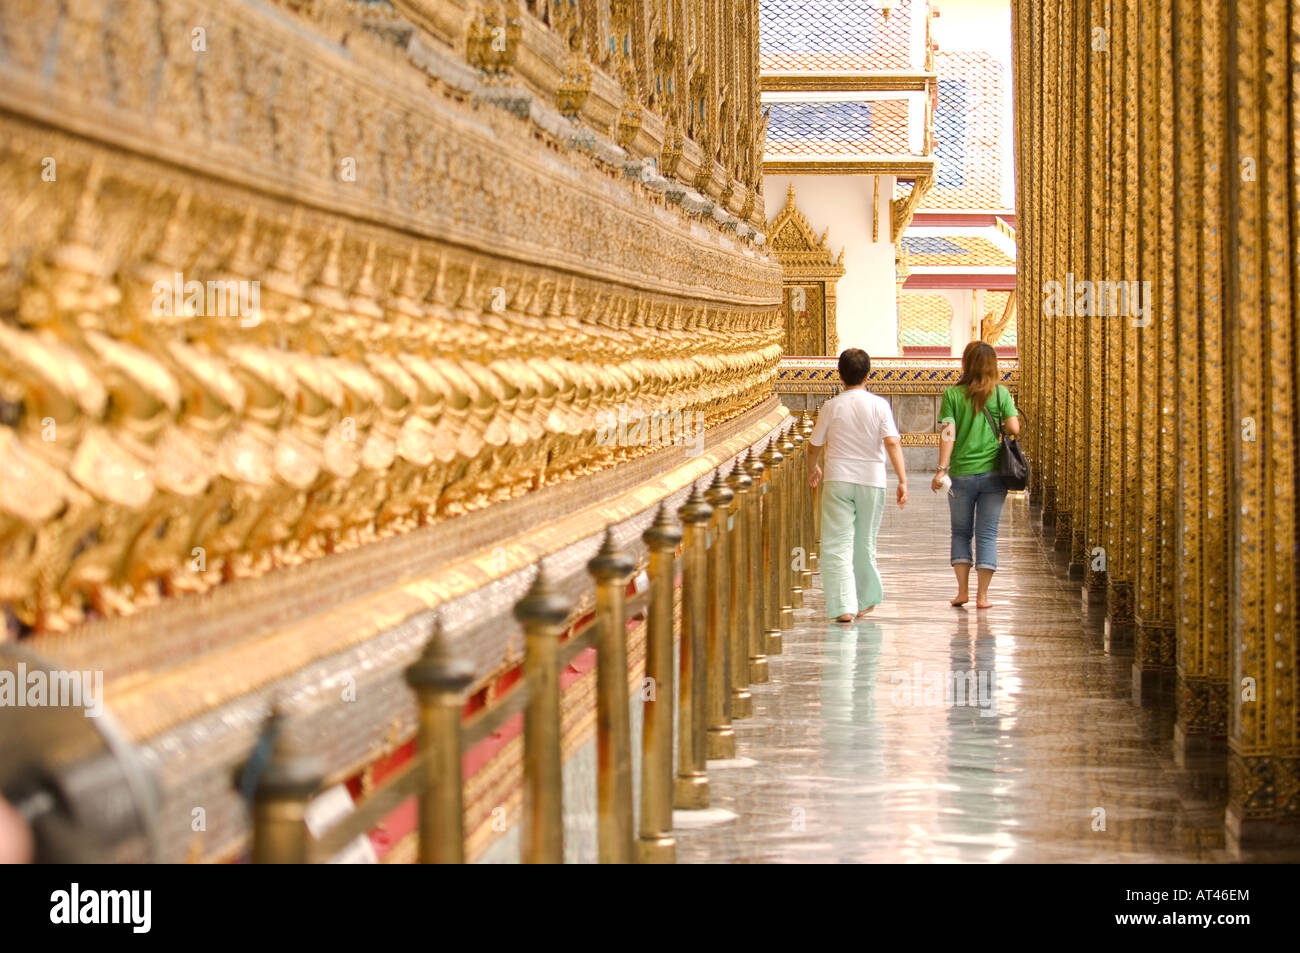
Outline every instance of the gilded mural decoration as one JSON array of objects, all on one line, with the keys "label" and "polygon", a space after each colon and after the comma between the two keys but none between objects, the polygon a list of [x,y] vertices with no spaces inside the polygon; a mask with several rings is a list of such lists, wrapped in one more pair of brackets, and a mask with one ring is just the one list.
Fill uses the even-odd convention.
[{"label": "gilded mural decoration", "polygon": [[[621,1],[320,3],[148,2],[67,7],[0,1],[0,211],[6,223],[0,250],[0,600],[18,631],[54,631],[345,551],[616,466],[648,451],[601,442],[601,419],[621,408],[701,410],[714,427],[769,398],[782,343],[779,266],[768,258],[756,200],[759,130],[747,4],[688,14],[683,3],[654,3],[652,17]],[[729,89],[728,136],[714,136],[720,107],[711,91],[692,122],[681,101],[691,62],[709,91]],[[668,148],[678,152],[674,179],[656,167]]]}]

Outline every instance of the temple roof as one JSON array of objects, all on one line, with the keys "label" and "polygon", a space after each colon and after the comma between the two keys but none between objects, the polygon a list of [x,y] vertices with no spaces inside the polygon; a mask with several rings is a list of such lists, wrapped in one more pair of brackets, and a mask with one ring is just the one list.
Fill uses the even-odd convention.
[{"label": "temple roof", "polygon": [[945,295],[935,293],[901,292],[898,299],[900,343],[905,347],[947,347],[951,340],[952,306]]},{"label": "temple roof", "polygon": [[935,154],[938,159],[938,167],[934,181],[918,209],[1003,209],[1007,203],[1002,194],[1003,168],[1002,118],[1005,81],[1001,64],[985,52],[937,52],[935,56],[935,69],[938,75],[938,97],[934,117]]},{"label": "temple roof", "polygon": [[901,0],[886,20],[878,4],[861,0],[760,0],[760,69],[766,71],[797,71],[900,70],[920,67],[910,61],[913,8],[925,2],[920,0]]},{"label": "temple roof", "polygon": [[771,102],[765,150],[765,157],[800,155],[840,156],[908,154],[908,104],[902,100],[811,102]]},{"label": "temple roof", "polygon": [[949,266],[970,267],[1015,267],[1015,260],[1005,250],[989,238],[973,235],[958,234],[950,235],[918,235],[910,231],[901,238],[902,247],[907,251],[909,264],[914,267]]}]

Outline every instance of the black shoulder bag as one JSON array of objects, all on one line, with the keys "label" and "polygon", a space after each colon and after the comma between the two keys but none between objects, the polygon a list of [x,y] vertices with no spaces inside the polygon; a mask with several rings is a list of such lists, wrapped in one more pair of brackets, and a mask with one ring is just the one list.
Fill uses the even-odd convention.
[{"label": "black shoulder bag", "polygon": [[[986,404],[984,408],[984,413],[999,440],[998,471],[1007,490],[1012,491],[1021,491],[1027,489],[1030,479],[1030,467],[1027,459],[1015,436],[1003,435],[1000,415],[996,423]],[[1000,403],[1000,395],[995,387],[994,396],[995,402]]]}]

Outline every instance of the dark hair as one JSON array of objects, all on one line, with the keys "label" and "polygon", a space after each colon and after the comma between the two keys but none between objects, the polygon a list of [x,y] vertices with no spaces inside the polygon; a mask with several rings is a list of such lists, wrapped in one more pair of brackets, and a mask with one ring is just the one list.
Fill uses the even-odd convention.
[{"label": "dark hair", "polygon": [[856,386],[862,384],[870,373],[870,358],[866,352],[857,348],[850,348],[843,351],[839,357],[838,364],[838,373],[846,386]]}]

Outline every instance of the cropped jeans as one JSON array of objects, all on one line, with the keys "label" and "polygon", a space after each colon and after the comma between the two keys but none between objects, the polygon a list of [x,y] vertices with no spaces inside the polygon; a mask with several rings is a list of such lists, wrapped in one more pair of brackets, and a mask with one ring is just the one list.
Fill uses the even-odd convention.
[{"label": "cropped jeans", "polygon": [[[1007,492],[999,473],[993,472],[951,477],[951,486],[948,493],[951,529],[950,563],[954,565],[974,563],[976,569],[996,570],[998,525]],[[972,559],[972,541],[976,558]]]}]

